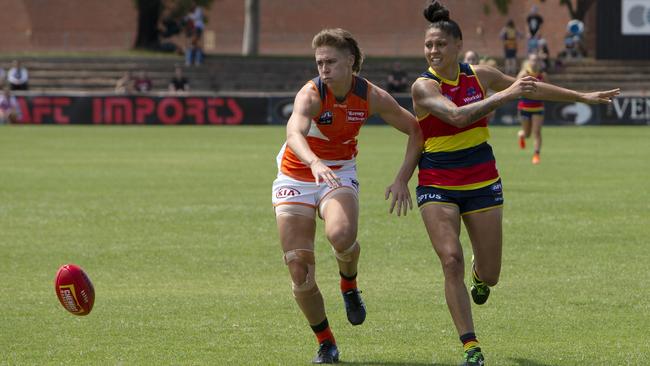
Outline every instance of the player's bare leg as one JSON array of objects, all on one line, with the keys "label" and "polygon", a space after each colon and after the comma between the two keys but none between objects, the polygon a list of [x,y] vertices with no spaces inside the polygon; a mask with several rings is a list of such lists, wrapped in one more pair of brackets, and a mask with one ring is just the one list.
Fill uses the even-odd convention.
[{"label": "player's bare leg", "polygon": [[292,289],[296,301],[315,334],[320,346],[314,363],[332,363],[338,361],[338,352],[335,339],[330,329],[325,310],[323,298],[316,283],[314,249],[315,221],[313,217],[290,214],[281,214],[276,217],[285,262],[288,267],[292,282]]},{"label": "player's bare leg", "polygon": [[525,140],[530,137],[531,133],[531,121],[532,120],[527,117],[520,116],[522,129],[518,131],[518,137],[519,145],[521,149],[524,149],[526,145],[526,141]]},{"label": "player's bare leg", "polygon": [[541,153],[542,140],[542,136],[541,131],[543,123],[543,115],[537,114],[532,116],[532,133],[534,140],[534,153],[532,161],[533,164],[539,164],[541,161],[540,153]]},{"label": "player's bare leg", "polygon": [[485,211],[473,213],[463,216],[463,220],[467,229],[472,245],[474,256],[472,268],[472,287],[471,291],[474,302],[480,305],[486,302],[490,292],[489,287],[496,285],[499,279],[501,268],[502,238],[502,207],[498,207]]},{"label": "player's bare leg", "polygon": [[344,187],[333,191],[327,196],[321,204],[321,214],[325,223],[325,233],[333,248],[338,264],[341,278],[340,285],[348,319],[351,324],[358,325],[364,322],[366,315],[366,309],[357,286],[356,278],[358,271],[358,264],[360,252],[360,244],[356,241],[358,229],[358,201],[356,193],[351,188]]},{"label": "player's bare leg", "polygon": [[422,207],[421,211],[428,234],[441,263],[444,275],[445,286],[445,297],[452,319],[457,330],[466,356],[470,354],[481,355],[481,350],[474,329],[470,302],[464,279],[464,256],[459,238],[460,230],[460,219],[458,207],[454,205],[438,204],[430,204]]},{"label": "player's bare leg", "polygon": [[421,212],[429,237],[442,266],[442,271],[445,277],[445,298],[453,321],[460,336],[474,331],[474,326],[467,288],[465,284],[465,269],[463,253],[463,249],[460,244],[460,217],[457,206],[442,204],[430,204],[422,207]]}]

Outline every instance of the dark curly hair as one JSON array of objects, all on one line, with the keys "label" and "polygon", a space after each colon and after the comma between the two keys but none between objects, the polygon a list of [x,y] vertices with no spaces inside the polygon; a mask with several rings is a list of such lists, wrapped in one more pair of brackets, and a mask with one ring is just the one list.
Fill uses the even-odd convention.
[{"label": "dark curly hair", "polygon": [[424,17],[431,23],[430,28],[436,28],[441,30],[455,38],[462,40],[462,33],[458,24],[454,21],[450,19],[449,11],[439,2],[435,0],[432,0],[430,4],[423,10]]}]

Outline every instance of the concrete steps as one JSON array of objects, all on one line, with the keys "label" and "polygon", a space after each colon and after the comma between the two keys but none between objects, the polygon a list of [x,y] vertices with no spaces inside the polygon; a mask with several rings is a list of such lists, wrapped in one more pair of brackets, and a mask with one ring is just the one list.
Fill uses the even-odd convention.
[{"label": "concrete steps", "polygon": [[[116,81],[127,71],[131,71],[135,77],[139,71],[146,70],[154,85],[154,91],[165,91],[177,65],[183,65],[184,60],[180,57],[108,57],[26,57],[20,59],[29,70],[31,91],[113,91]],[[313,57],[284,57],[266,56],[254,58],[224,55],[207,57],[203,66],[183,67],[185,76],[189,79],[191,90],[205,92],[235,92],[246,91],[295,93],[305,82],[317,75]],[[625,91],[647,92],[650,88],[650,61],[598,61],[586,59],[568,62],[560,69],[548,75],[552,82],[565,87],[580,90],[591,90],[620,87]],[[423,58],[371,58],[365,59],[361,74],[377,85],[384,87],[387,76],[394,61],[399,60],[410,81],[414,81],[427,67]],[[6,70],[10,67],[12,59],[0,56],[0,66]]]}]

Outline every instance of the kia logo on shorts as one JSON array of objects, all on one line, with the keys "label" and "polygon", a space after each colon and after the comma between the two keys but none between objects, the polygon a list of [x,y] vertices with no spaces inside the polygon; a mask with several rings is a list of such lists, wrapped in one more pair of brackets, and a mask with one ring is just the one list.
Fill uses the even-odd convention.
[{"label": "kia logo on shorts", "polygon": [[276,193],[276,198],[280,199],[283,198],[298,196],[300,193],[299,191],[293,188],[289,187],[281,187]]}]

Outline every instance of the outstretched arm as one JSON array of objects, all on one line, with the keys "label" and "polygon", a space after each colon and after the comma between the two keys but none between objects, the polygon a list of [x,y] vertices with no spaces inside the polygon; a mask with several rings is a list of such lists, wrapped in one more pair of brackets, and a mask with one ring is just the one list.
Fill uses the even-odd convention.
[{"label": "outstretched arm", "polygon": [[[603,103],[611,103],[612,98],[620,94],[620,89],[618,88],[605,91],[599,91],[586,93],[560,87],[549,83],[534,81],[534,86],[529,92],[525,94],[527,98],[538,100],[566,102],[580,102],[592,104]],[[503,90],[510,87],[519,81],[489,66],[483,65],[474,67],[480,80],[491,89],[496,90]]]},{"label": "outstretched arm", "polygon": [[536,90],[530,94],[529,98],[533,99],[549,101],[570,102],[579,102],[591,104],[607,104],[612,102],[612,98],[620,94],[620,89],[618,88],[605,91],[587,92],[580,92],[564,88],[551,84],[538,81]]},{"label": "outstretched arm", "polygon": [[320,109],[320,99],[316,91],[312,88],[310,84],[306,84],[297,94],[294,103],[294,108],[286,127],[287,137],[287,144],[291,149],[300,159],[304,163],[310,167],[317,185],[321,180],[331,187],[338,187],[340,184],[339,180],[335,173],[321,161],[317,155],[311,150],[306,139],[308,133],[311,126],[311,118],[317,115]]},{"label": "outstretched arm", "polygon": [[508,101],[515,99],[520,96],[531,92],[534,88],[536,79],[532,77],[525,77],[517,80],[506,88],[483,100],[459,107],[449,100],[443,95],[439,84],[435,80],[419,79],[413,84],[412,93],[415,110],[417,116],[424,116],[427,114],[432,114],[450,125],[461,128],[468,126],[491,112]]},{"label": "outstretched arm", "polygon": [[374,85],[370,96],[371,114],[377,114],[389,124],[400,131],[408,135],[408,139],[405,156],[402,164],[392,184],[387,187],[385,193],[385,199],[392,198],[389,213],[392,213],[397,206],[397,216],[407,215],[408,209],[412,209],[413,205],[408,187],[408,183],[418,163],[423,147],[423,136],[419,124],[413,115],[397,103],[394,98],[385,91],[375,86]]}]

